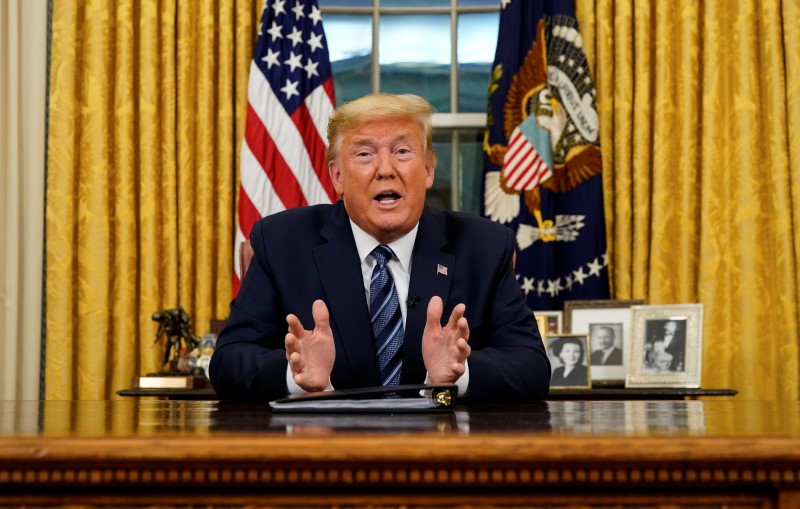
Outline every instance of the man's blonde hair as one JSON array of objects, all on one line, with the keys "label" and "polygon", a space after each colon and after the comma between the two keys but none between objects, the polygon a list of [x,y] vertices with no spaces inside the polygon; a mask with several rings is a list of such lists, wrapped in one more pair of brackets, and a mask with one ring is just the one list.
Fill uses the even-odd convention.
[{"label": "man's blonde hair", "polygon": [[344,104],[336,110],[329,120],[327,130],[329,144],[326,151],[326,166],[334,159],[340,150],[345,133],[369,121],[397,118],[408,118],[418,123],[423,133],[424,148],[426,153],[426,162],[431,165],[435,165],[436,157],[433,149],[431,117],[435,110],[429,102],[419,96],[411,94],[402,94],[398,95],[383,93],[377,93],[364,96]]}]

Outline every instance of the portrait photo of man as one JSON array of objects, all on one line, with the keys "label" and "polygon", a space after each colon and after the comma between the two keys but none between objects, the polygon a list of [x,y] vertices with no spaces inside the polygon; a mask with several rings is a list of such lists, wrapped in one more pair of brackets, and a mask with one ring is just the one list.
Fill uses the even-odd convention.
[{"label": "portrait photo of man", "polygon": [[622,324],[616,323],[614,324],[591,324],[590,328],[591,362],[593,366],[622,366],[623,362],[622,337]]}]

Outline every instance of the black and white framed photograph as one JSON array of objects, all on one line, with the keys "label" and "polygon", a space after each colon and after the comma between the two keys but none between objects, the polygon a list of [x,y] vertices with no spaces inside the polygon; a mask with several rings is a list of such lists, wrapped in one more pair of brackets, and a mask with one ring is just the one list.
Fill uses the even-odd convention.
[{"label": "black and white framed photograph", "polygon": [[547,335],[554,334],[561,334],[563,331],[563,311],[534,311],[534,315],[537,321],[542,339]]},{"label": "black and white framed photograph", "polygon": [[570,334],[589,334],[589,352],[591,363],[591,376],[594,387],[621,387],[625,385],[630,347],[632,317],[631,306],[644,304],[643,300],[578,300],[564,303],[565,329]]},{"label": "black and white framed photograph", "polygon": [[551,366],[550,390],[583,388],[588,389],[592,386],[590,367],[591,363],[588,353],[588,335],[574,334],[547,335],[544,340],[546,350]]},{"label": "black and white framed photograph", "polygon": [[633,331],[630,360],[627,372],[626,387],[672,387],[699,388],[701,384],[702,356],[703,304],[679,304],[677,305],[632,306]]}]

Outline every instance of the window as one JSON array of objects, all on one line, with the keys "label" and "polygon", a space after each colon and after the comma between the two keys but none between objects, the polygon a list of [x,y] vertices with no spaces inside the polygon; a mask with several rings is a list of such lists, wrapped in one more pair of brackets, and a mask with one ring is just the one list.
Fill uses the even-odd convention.
[{"label": "window", "polygon": [[337,103],[341,104],[371,92],[414,93],[424,97],[433,104],[437,112],[434,116],[434,147],[438,160],[435,182],[428,195],[428,203],[439,207],[475,213],[479,212],[483,159],[482,142],[486,121],[487,89],[496,46],[499,22],[499,2],[495,0],[319,0],[333,69]]}]

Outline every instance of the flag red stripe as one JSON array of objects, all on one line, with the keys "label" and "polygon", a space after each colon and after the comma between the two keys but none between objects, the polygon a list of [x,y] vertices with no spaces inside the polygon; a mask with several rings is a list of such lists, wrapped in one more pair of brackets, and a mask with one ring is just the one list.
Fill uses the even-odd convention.
[{"label": "flag red stripe", "polygon": [[245,138],[249,148],[267,175],[285,208],[308,205],[297,180],[265,128],[252,107],[248,103],[247,120]]},{"label": "flag red stripe", "polygon": [[510,140],[507,152],[504,158],[504,167],[506,171],[506,176],[507,182],[513,179],[514,175],[518,168],[518,160],[524,156],[519,154],[526,149],[528,145],[524,141],[526,140],[520,140],[521,135],[520,131],[515,131],[515,133]]},{"label": "flag red stripe", "polygon": [[518,143],[521,132],[516,130],[509,141],[507,152],[504,158],[505,160],[510,161],[521,148],[520,144]]},{"label": "flag red stripe", "polygon": [[323,89],[324,89],[332,105],[336,105],[335,97],[335,93],[333,79],[331,78],[326,81],[323,85]]},{"label": "flag red stripe", "polygon": [[320,183],[328,195],[331,201],[335,201],[336,195],[328,172],[324,165],[326,147],[326,143],[321,137],[311,117],[307,107],[304,104],[295,111],[291,118],[298,130],[303,140],[306,149],[312,162],[322,162],[323,164],[315,164],[313,169]]},{"label": "flag red stripe", "polygon": [[511,163],[511,170],[510,174],[513,176],[507,180],[509,186],[514,187],[517,183],[524,175],[525,170],[529,167],[529,163],[526,163],[526,159],[533,151],[533,147],[529,145],[523,145],[522,148]]},{"label": "flag red stripe", "polygon": [[[239,195],[239,200],[237,208],[239,217],[239,222],[240,228],[246,239],[249,238],[253,226],[256,221],[261,218],[261,215],[245,191],[243,187],[240,186]],[[239,249],[237,245],[235,249]]]},{"label": "flag red stripe", "polygon": [[521,187],[526,190],[532,189],[541,182],[544,178],[550,174],[550,170],[546,163],[541,158],[537,158],[537,162],[534,166],[534,171],[531,171],[528,179],[523,183]]}]

